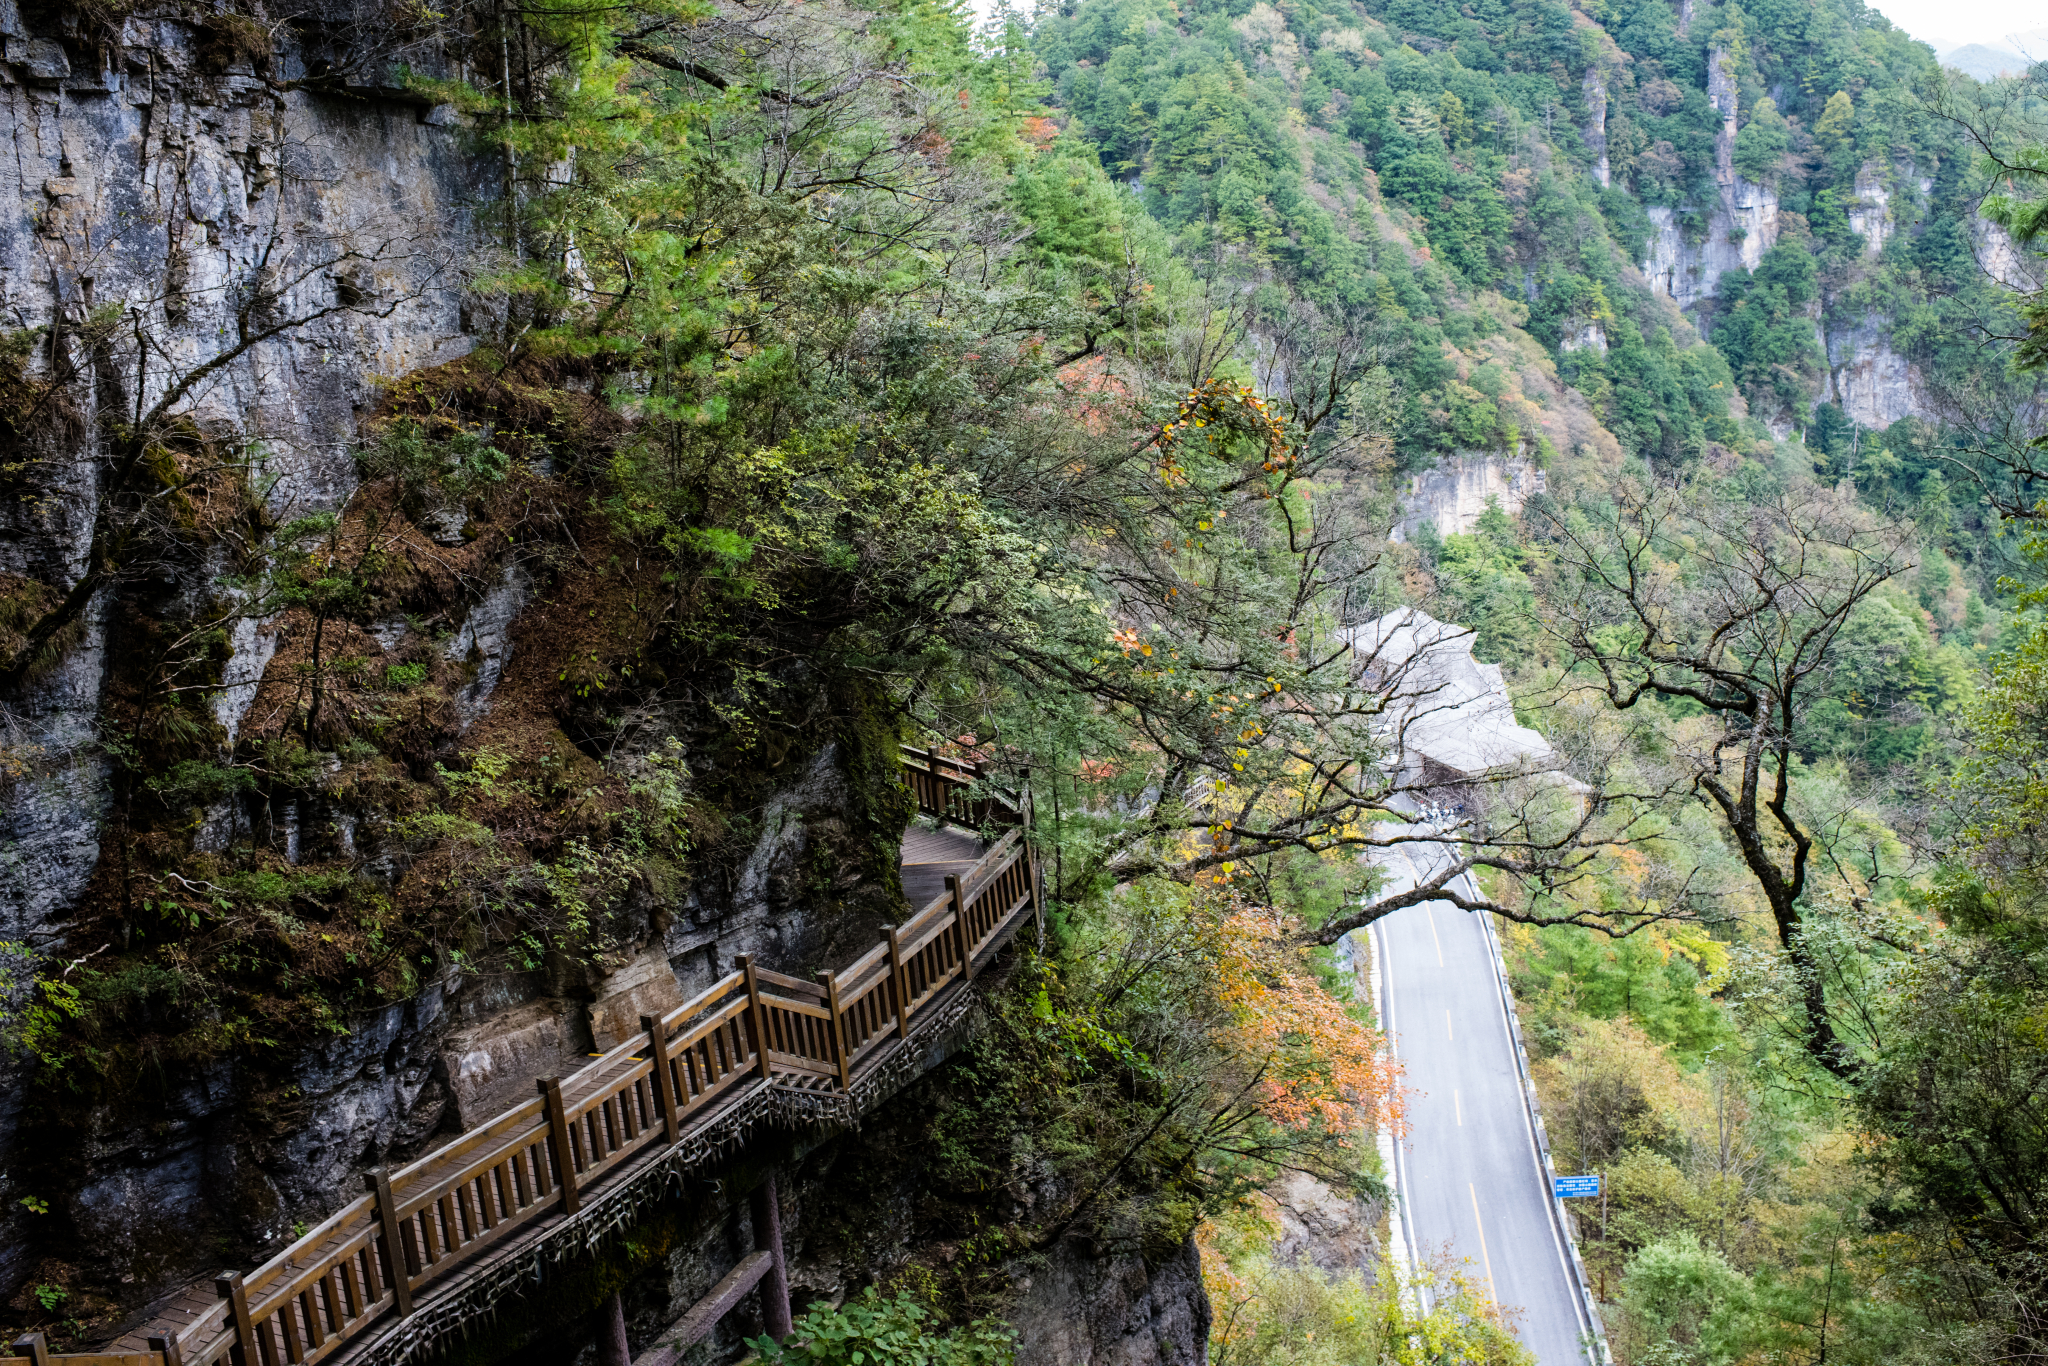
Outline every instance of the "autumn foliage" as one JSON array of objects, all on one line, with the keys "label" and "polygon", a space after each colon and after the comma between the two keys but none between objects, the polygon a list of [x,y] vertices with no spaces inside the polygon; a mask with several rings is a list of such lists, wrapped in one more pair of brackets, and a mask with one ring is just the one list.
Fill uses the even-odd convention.
[{"label": "autumn foliage", "polygon": [[1316,981],[1290,940],[1285,917],[1270,908],[1233,903],[1221,923],[1217,959],[1217,993],[1233,1021],[1230,1046],[1258,1071],[1262,1111],[1269,1121],[1289,1127],[1319,1126],[1340,1133],[1384,1125],[1400,1132],[1400,1065],[1385,1051],[1380,1033],[1354,1016]]}]

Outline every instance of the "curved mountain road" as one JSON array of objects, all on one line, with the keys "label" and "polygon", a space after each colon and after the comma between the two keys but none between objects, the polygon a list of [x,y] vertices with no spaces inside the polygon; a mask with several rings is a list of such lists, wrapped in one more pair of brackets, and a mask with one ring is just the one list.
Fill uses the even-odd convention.
[{"label": "curved mountain road", "polygon": [[[1446,1252],[1509,1313],[1515,1330],[1541,1366],[1584,1366],[1599,1359],[1589,1345],[1595,1339],[1527,1108],[1491,938],[1482,917],[1440,901],[1395,912],[1372,926],[1381,1018],[1410,1087],[1407,1137],[1395,1146],[1396,1213],[1409,1254],[1426,1260]],[[1380,861],[1395,880],[1389,891],[1415,885],[1414,867],[1402,853],[1390,850]]]}]

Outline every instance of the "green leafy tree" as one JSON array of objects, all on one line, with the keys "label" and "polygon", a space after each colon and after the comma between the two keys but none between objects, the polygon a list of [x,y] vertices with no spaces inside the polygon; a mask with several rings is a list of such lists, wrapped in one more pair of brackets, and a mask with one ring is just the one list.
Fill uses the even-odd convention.
[{"label": "green leafy tree", "polygon": [[1732,161],[1737,171],[1748,179],[1761,182],[1774,181],[1783,158],[1791,145],[1791,136],[1785,120],[1778,110],[1775,101],[1767,96],[1757,102],[1748,121],[1738,133],[1733,146]]},{"label": "green leafy tree", "polygon": [[1861,1061],[1837,1032],[1828,1004],[1823,958],[1809,932],[1810,880],[1820,846],[1815,818],[1794,798],[1795,760],[1815,705],[1831,694],[1851,654],[1846,631],[1861,607],[1911,564],[1911,528],[1876,520],[1832,490],[1794,483],[1747,496],[1744,490],[1701,480],[1688,485],[1622,483],[1613,504],[1551,521],[1558,571],[1543,602],[1546,627],[1574,663],[1564,688],[1582,687],[1624,713],[1656,699],[1702,713],[1709,723],[1703,739],[1676,747],[1675,787],[1706,801],[1732,839],[1769,908],[1780,944],[1792,966],[1803,1016],[1796,1032],[1813,1060],[1842,1079],[1854,1076]]}]

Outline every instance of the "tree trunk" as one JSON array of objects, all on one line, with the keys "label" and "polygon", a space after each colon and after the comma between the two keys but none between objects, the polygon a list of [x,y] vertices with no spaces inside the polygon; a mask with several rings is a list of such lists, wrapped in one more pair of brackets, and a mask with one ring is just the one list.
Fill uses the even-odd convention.
[{"label": "tree trunk", "polygon": [[628,1341],[621,1294],[616,1292],[600,1305],[595,1315],[594,1329],[600,1366],[631,1366],[632,1360]]}]

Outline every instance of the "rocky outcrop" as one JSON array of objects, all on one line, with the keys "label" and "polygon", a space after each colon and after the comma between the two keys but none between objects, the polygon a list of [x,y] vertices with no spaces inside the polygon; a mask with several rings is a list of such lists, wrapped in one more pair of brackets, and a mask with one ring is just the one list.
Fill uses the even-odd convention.
[{"label": "rocky outcrop", "polygon": [[2035,291],[2043,286],[2040,261],[2021,252],[2004,228],[1980,215],[1973,217],[1971,225],[1977,262],[1990,278],[2004,288],[2023,293]]},{"label": "rocky outcrop", "polygon": [[1779,202],[1776,187],[1748,180],[1737,172],[1732,159],[1738,119],[1738,94],[1725,51],[1717,48],[1708,53],[1708,99],[1722,120],[1716,135],[1716,199],[1698,210],[1704,218],[1704,236],[1694,241],[1683,230],[1683,213],[1668,206],[1650,206],[1646,211],[1653,228],[1642,270],[1654,289],[1688,309],[1714,294],[1720,276],[1734,269],[1753,270],[1779,238]]},{"label": "rocky outcrop", "polygon": [[251,1115],[233,1062],[216,1062],[182,1079],[155,1107],[154,1122],[144,1127],[123,1124],[96,1131],[70,1159],[81,1178],[61,1208],[92,1261],[81,1269],[111,1282],[147,1287],[188,1268],[217,1261],[220,1243],[256,1247],[290,1238],[293,1224],[352,1198],[362,1188],[356,1173],[385,1154],[412,1152],[443,1125],[448,1097],[435,1044],[455,1013],[446,987],[438,986],[356,1023],[350,1033],[298,1056],[291,1073],[294,1090]]},{"label": "rocky outcrop", "polygon": [[1520,512],[1528,497],[1545,489],[1546,473],[1525,456],[1506,457],[1490,454],[1462,453],[1449,456],[1431,468],[1411,475],[1401,495],[1392,539],[1412,542],[1421,523],[1430,523],[1439,535],[1467,534],[1491,504],[1512,515]]},{"label": "rocky outcrop", "polygon": [[1134,1253],[1101,1258],[1064,1243],[1044,1269],[1032,1276],[1014,1313],[1020,1366],[1200,1366],[1205,1363],[1212,1312],[1201,1278],[1199,1255],[1192,1238],[1155,1264]]},{"label": "rocky outcrop", "polygon": [[530,582],[518,565],[507,565],[500,579],[470,610],[444,651],[446,657],[464,667],[471,675],[455,696],[455,704],[465,726],[472,724],[489,708],[490,698],[502,676],[512,648],[512,627],[529,596]]},{"label": "rocky outcrop", "polygon": [[1603,189],[1611,187],[1611,175],[1607,128],[1609,97],[1606,74],[1597,62],[1588,65],[1583,82],[1583,91],[1588,110],[1588,120],[1583,138],[1593,159],[1591,172]]},{"label": "rocky outcrop", "polygon": [[1829,400],[1839,405],[1851,420],[1863,428],[1883,428],[1907,416],[1925,417],[1931,415],[1917,367],[1893,348],[1886,319],[1871,314],[1848,327],[1831,330],[1826,337],[1829,372]]},{"label": "rocky outcrop", "polygon": [[1876,258],[1894,229],[1890,189],[1881,167],[1876,162],[1866,162],[1859,169],[1854,182],[1854,199],[1846,212],[1850,230],[1863,237],[1865,257]]},{"label": "rocky outcrop", "polygon": [[1336,1275],[1358,1270],[1370,1278],[1375,1275],[1383,1254],[1378,1228],[1387,1211],[1375,1203],[1344,1194],[1305,1172],[1290,1172],[1267,1192],[1274,1198],[1279,1235],[1272,1249],[1273,1260],[1280,1265],[1308,1265]]},{"label": "rocky outcrop", "polygon": [[1560,352],[1569,353],[1580,350],[1592,350],[1604,355],[1610,348],[1604,324],[1597,320],[1589,320],[1571,329],[1567,329],[1560,337],[1559,346]]}]

